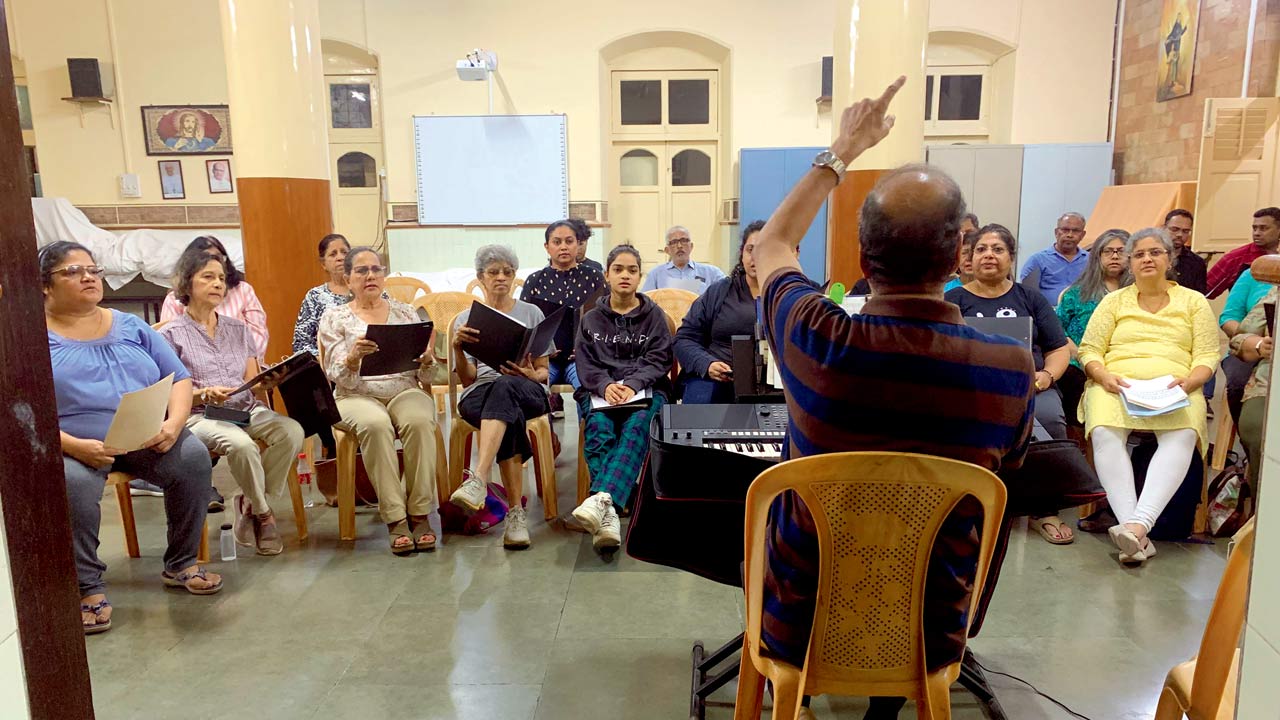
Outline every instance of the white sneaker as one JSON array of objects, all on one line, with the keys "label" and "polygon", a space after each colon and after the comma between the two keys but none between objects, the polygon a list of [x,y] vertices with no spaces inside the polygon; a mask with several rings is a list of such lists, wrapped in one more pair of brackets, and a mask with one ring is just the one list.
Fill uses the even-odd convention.
[{"label": "white sneaker", "polygon": [[522,507],[517,506],[511,508],[506,517],[506,526],[503,541],[504,547],[510,549],[521,549],[529,547],[530,541],[528,530],[526,510]]},{"label": "white sneaker", "polygon": [[593,547],[598,551],[615,550],[621,545],[620,530],[620,520],[611,503],[608,506],[598,531],[593,536]]},{"label": "white sneaker", "polygon": [[451,494],[450,500],[453,504],[473,512],[481,510],[484,506],[487,496],[487,490],[484,483],[468,469],[464,473],[464,480],[461,486]]},{"label": "white sneaker", "polygon": [[599,532],[607,513],[612,507],[611,496],[605,492],[598,492],[586,499],[576,508],[572,512],[572,516],[589,532],[594,535]]}]

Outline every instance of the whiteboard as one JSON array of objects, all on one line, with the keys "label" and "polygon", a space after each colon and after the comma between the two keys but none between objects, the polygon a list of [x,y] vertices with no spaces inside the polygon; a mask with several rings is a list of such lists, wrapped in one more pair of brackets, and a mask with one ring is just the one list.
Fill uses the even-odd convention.
[{"label": "whiteboard", "polygon": [[457,225],[544,224],[567,217],[568,199],[566,115],[488,115],[480,116],[414,116],[415,149],[418,184],[418,223],[426,225],[438,224]]}]

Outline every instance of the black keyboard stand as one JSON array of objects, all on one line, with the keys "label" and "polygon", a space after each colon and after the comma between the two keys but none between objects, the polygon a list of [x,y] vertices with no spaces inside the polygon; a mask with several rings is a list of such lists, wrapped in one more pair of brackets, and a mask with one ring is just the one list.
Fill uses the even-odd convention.
[{"label": "black keyboard stand", "polygon": [[[695,642],[692,649],[692,678],[689,720],[705,720],[705,713],[708,697],[739,675],[739,662],[734,662],[715,673],[711,672],[742,649],[744,634],[740,634],[707,656],[702,641]],[[957,683],[974,695],[983,706],[989,720],[1008,720],[983,671],[979,666],[971,650],[966,647]]]}]

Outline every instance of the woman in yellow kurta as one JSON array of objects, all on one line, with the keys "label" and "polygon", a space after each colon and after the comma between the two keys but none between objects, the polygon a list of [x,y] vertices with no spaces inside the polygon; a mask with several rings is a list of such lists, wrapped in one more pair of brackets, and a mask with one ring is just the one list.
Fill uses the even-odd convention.
[{"label": "woman in yellow kurta", "polygon": [[[1146,535],[1179,486],[1196,451],[1206,447],[1206,405],[1201,388],[1212,376],[1217,364],[1219,345],[1215,317],[1204,295],[1167,280],[1173,244],[1163,229],[1149,228],[1133,234],[1125,247],[1134,284],[1105,296],[1093,314],[1081,341],[1079,358],[1089,379],[1080,412],[1093,446],[1095,465],[1119,524],[1110,531],[1123,563],[1142,563],[1157,551]],[[1188,394],[1189,407],[1150,417],[1134,417],[1127,412],[1119,393],[1129,379],[1146,380],[1168,375]],[[1133,430],[1155,431],[1159,445],[1146,474],[1142,496],[1136,497],[1133,469],[1126,444],[1129,433]]]}]

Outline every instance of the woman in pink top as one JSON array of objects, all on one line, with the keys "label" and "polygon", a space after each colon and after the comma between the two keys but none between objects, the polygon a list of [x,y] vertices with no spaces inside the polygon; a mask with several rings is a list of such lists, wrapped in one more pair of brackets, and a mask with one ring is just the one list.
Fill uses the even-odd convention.
[{"label": "woman in pink top", "polygon": [[[208,253],[221,257],[226,265],[226,277],[227,289],[225,297],[218,307],[218,314],[244,322],[248,326],[253,339],[254,350],[261,361],[265,356],[269,337],[265,312],[253,288],[244,278],[243,273],[234,266],[224,245],[214,236],[196,237],[187,247],[176,265],[181,267],[184,257]],[[177,300],[174,292],[170,291],[166,296],[161,310],[160,323],[167,323],[186,312],[186,307]]]}]

